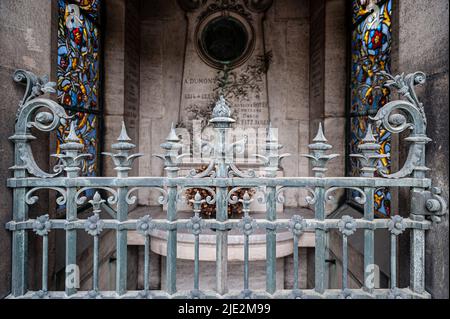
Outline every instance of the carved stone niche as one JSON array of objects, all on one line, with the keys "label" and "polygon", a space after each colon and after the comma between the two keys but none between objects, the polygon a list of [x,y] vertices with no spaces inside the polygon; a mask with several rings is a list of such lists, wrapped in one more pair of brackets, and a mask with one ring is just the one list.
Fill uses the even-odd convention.
[{"label": "carved stone niche", "polygon": [[[212,107],[220,92],[225,92],[225,98],[233,107],[233,116],[237,121],[236,126],[242,128],[259,128],[268,126],[269,118],[266,75],[270,62],[270,48],[265,48],[263,22],[266,11],[270,8],[273,1],[263,0],[178,0],[180,7],[186,12],[187,24],[187,39],[184,60],[184,74],[182,85],[182,95],[180,105],[180,127],[190,128],[193,120],[208,120]],[[224,82],[228,83],[225,87],[221,86]]]}]

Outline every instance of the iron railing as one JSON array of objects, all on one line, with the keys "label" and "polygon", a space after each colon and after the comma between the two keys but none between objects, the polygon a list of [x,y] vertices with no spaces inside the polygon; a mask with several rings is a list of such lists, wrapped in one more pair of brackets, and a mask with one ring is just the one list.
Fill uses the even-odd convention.
[{"label": "iron railing", "polygon": [[[333,147],[328,144],[321,127],[309,148],[312,153],[303,155],[309,157],[314,177],[276,177],[281,159],[289,154],[278,154],[281,147],[271,127],[268,131],[264,154],[258,155],[264,164],[262,176],[251,170],[242,171],[234,164],[232,155],[245,141],[230,143],[228,133],[234,121],[226,101],[222,97],[216,104],[210,122],[216,133],[215,145],[209,145],[213,152],[208,168],[200,173],[193,172],[186,177],[179,176],[182,144],[173,127],[162,148],[167,152],[160,156],[164,161],[167,177],[129,177],[129,172],[135,159],[142,155],[132,153],[133,147],[124,125],[117,142],[111,146],[115,153],[104,153],[114,161],[117,177],[79,177],[80,165],[86,154],[80,154],[82,148],[73,125],[57,157],[61,160],[52,173],[43,172],[36,164],[30,145],[33,139],[32,128],[47,132],[54,130],[63,122],[70,119],[63,108],[54,101],[38,97],[51,89],[51,85],[27,71],[20,70],[15,73],[15,80],[27,84],[26,92],[18,112],[14,135],[10,138],[15,145],[14,177],[7,180],[14,196],[13,219],[6,226],[12,233],[12,289],[10,298],[430,298],[425,289],[425,232],[447,212],[446,203],[426,176],[425,146],[430,140],[426,135],[426,119],[423,106],[415,95],[414,86],[425,82],[425,75],[421,72],[393,77],[385,73],[387,86],[397,89],[404,98],[384,105],[372,120],[392,133],[411,132],[406,139],[410,144],[408,157],[402,169],[390,175],[378,170],[377,163],[383,156],[370,128],[359,149],[362,153],[350,155],[360,159],[361,177],[326,177],[327,163],[338,155],[326,153]],[[292,231],[294,247],[298,247],[299,238],[306,231],[315,231],[315,289],[299,289],[298,282],[299,259],[298,250],[294,249],[294,287],[290,290],[276,290],[276,233],[284,228]],[[91,291],[80,291],[68,284],[71,274],[67,269],[76,264],[77,230],[85,230],[93,239],[93,284]],[[374,219],[374,191],[381,187],[399,187],[410,189],[411,205],[408,219],[397,215],[389,219]],[[106,229],[116,231],[117,258],[116,291],[99,291],[99,234]],[[177,230],[188,229],[195,237],[193,289],[189,291],[178,291],[176,286]],[[48,235],[50,231],[65,231],[66,291],[48,291]],[[370,279],[374,262],[374,234],[377,229],[387,229],[391,234],[391,250],[390,289],[375,289]],[[154,229],[167,231],[166,289],[162,291],[149,290],[149,249],[151,233]],[[216,235],[216,291],[200,291],[199,286],[199,234],[206,229],[214,230]],[[266,231],[266,291],[249,290],[249,238],[257,227]],[[138,231],[145,239],[144,268],[144,289],[140,291],[127,291],[127,231]],[[240,229],[244,238],[244,257],[243,286],[241,291],[229,291],[227,287],[227,239],[230,229]],[[356,219],[346,215],[341,219],[326,219],[325,204],[337,189],[350,189],[361,194],[357,199],[364,207],[364,217]],[[157,219],[147,216],[137,219],[128,219],[129,206],[136,201],[135,191],[141,188],[152,188],[161,192],[160,203],[167,205],[167,219]],[[358,228],[364,232],[364,285],[359,289],[347,289],[348,259],[347,240]],[[311,194],[305,198],[314,209],[315,217],[308,220],[297,214],[290,219],[277,219],[276,203],[283,201],[283,191],[287,188],[305,189]],[[326,264],[328,235],[332,229],[342,233],[343,256],[342,289],[328,289],[328,273]],[[42,265],[42,289],[36,292],[27,290],[28,234],[32,230],[43,240]],[[35,192],[42,189],[56,191],[59,195],[57,203],[65,206],[65,219],[51,219],[47,214],[32,220],[28,218],[28,208],[39,200]],[[410,284],[408,288],[397,288],[397,239],[406,229],[410,229]],[[110,193],[107,203],[118,206],[115,219],[100,219],[100,211],[104,201],[98,191],[89,202],[92,206],[92,216],[86,219],[78,219],[77,208],[88,200],[82,193],[89,189]],[[193,188],[204,188],[212,195],[203,198],[198,192],[192,200],[193,217],[189,219],[177,219],[177,201],[183,198],[183,192]],[[266,219],[253,219],[250,210],[251,198],[247,192],[240,198],[232,195],[241,188],[259,189],[265,195],[260,199],[266,208]],[[238,202],[242,203],[243,219],[228,219],[227,206]],[[203,202],[216,205],[216,219],[202,219],[200,214]]]}]

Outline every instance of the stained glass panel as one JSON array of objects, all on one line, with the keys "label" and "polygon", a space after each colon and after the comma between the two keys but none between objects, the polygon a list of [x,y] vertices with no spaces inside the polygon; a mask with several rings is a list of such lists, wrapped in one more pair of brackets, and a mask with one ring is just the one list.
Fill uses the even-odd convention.
[{"label": "stained glass panel", "polygon": [[[58,0],[59,13],[58,34],[58,51],[57,72],[58,94],[59,103],[65,107],[77,123],[77,134],[85,147],[83,152],[91,154],[92,158],[83,164],[82,171],[82,176],[98,176],[98,162],[99,142],[98,125],[101,108],[99,104],[100,90],[100,37],[99,18],[100,0]],[[70,122],[58,129],[57,153],[60,151],[59,146],[65,136],[67,136]]]},{"label": "stained glass panel", "polygon": [[101,1],[99,0],[72,0],[71,3],[78,5],[79,8],[83,10],[84,14],[88,15],[91,20],[97,21],[99,17],[99,10]]},{"label": "stained glass panel", "polygon": [[[390,67],[392,36],[391,20],[392,12],[392,0],[383,1],[353,0],[353,24],[351,54],[351,91],[349,153],[358,153],[357,147],[367,132],[368,117],[374,114],[389,101],[389,89],[382,87],[381,83],[383,79],[379,74],[380,71],[390,72]],[[376,216],[388,217],[390,213],[390,207],[391,193],[386,189],[380,189],[376,191],[375,202]],[[385,130],[377,129],[376,138],[382,146],[380,153],[390,155],[391,145],[391,134]],[[353,176],[359,176],[359,162],[351,158],[348,173]],[[387,173],[390,169],[390,158],[381,160],[379,164]]]},{"label": "stained glass panel", "polygon": [[99,28],[92,20],[88,18],[84,12],[78,5],[59,0],[59,11],[58,48],[58,66],[57,70],[58,84],[58,98],[63,106],[89,109],[98,110],[98,93],[100,77],[99,56]]}]

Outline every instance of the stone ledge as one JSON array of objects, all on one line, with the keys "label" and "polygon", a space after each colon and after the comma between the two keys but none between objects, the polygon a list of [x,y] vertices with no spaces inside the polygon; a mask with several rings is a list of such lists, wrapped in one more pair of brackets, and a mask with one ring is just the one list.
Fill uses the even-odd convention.
[{"label": "stone ledge", "polygon": [[[266,260],[266,233],[262,230],[257,230],[249,239],[249,260],[253,261]],[[216,261],[216,236],[214,231],[206,230],[200,236],[200,261]],[[184,230],[177,233],[177,259],[194,260],[194,236]],[[236,230],[229,231],[228,242],[228,261],[243,261],[244,236]],[[293,254],[293,234],[287,230],[277,232],[276,258],[280,258],[285,257]],[[167,232],[160,230],[153,230],[151,237],[151,242],[150,247],[151,251],[162,256],[166,256],[167,252]],[[148,207],[142,206],[131,212],[129,218],[138,218],[146,214],[150,214],[154,219],[161,218],[165,219],[166,215],[160,207]],[[280,218],[289,218],[295,214],[299,214],[306,218],[311,218],[313,213],[310,210],[298,208],[289,208],[279,215]],[[315,236],[314,232],[305,232],[300,238],[298,247],[306,248],[309,247],[315,247]],[[144,237],[135,231],[128,231],[128,245],[133,246],[140,246],[144,245]],[[193,213],[186,211],[182,211],[177,214],[179,218],[189,218]],[[256,219],[265,217],[265,213],[252,213],[251,215]]]},{"label": "stone ledge", "polygon": [[[186,233],[177,233],[177,259],[194,260],[194,236]],[[266,236],[262,234],[250,236],[249,245],[249,261],[266,260]],[[214,234],[200,235],[200,261],[216,261],[216,237]],[[243,261],[244,235],[228,235],[228,261]],[[293,254],[293,237],[291,233],[287,231],[277,234],[276,258],[281,258]],[[162,256],[166,256],[167,250],[167,232],[157,230],[152,234],[150,247],[152,251]],[[298,247],[315,247],[315,236],[313,232],[308,232],[303,234],[300,238]],[[144,238],[135,231],[132,231],[128,233],[128,245],[144,245]]]}]

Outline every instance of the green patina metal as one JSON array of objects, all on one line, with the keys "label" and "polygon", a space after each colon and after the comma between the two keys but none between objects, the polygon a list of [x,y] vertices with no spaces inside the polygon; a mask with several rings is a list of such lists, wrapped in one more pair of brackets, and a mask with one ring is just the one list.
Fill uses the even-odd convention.
[{"label": "green patina metal", "polygon": [[[281,147],[272,128],[268,130],[265,153],[258,155],[265,167],[260,177],[252,170],[243,172],[230,160],[246,141],[232,143],[226,138],[234,122],[227,102],[222,98],[217,102],[210,121],[216,132],[215,144],[209,146],[213,154],[207,169],[199,174],[194,171],[185,177],[179,176],[182,144],[173,127],[162,147],[166,153],[158,156],[164,161],[166,177],[133,177],[128,175],[135,159],[142,155],[131,153],[135,146],[128,137],[124,124],[117,143],[111,145],[115,153],[105,153],[114,161],[117,177],[79,177],[80,165],[86,154],[79,154],[82,149],[73,126],[58,155],[60,162],[51,173],[43,172],[35,162],[30,144],[34,138],[31,128],[46,132],[52,131],[69,118],[64,109],[52,100],[38,97],[46,92],[35,74],[20,69],[14,76],[15,81],[27,84],[27,89],[18,111],[14,135],[10,138],[15,146],[14,176],[8,180],[8,186],[14,190],[13,220],[5,226],[12,232],[12,289],[10,298],[430,298],[425,289],[425,233],[447,213],[447,204],[437,189],[431,187],[431,180],[426,178],[425,147],[430,140],[426,135],[426,119],[424,110],[415,93],[414,86],[425,82],[425,76],[422,72],[394,77],[385,73],[387,86],[396,88],[405,98],[386,104],[372,119],[375,125],[382,125],[392,133],[411,132],[406,140],[410,143],[409,154],[404,166],[396,173],[386,174],[377,168],[379,146],[374,140],[371,128],[359,148],[361,154],[351,154],[361,162],[361,177],[326,177],[327,163],[339,155],[326,153],[332,148],[327,142],[321,126],[309,149],[312,153],[303,155],[311,160],[313,177],[277,177],[280,161],[289,154],[279,154]],[[48,233],[52,230],[64,231],[66,235],[66,267],[76,264],[77,230],[84,230],[93,237],[93,286],[91,291],[80,291],[66,283],[66,291],[48,291]],[[283,229],[289,229],[293,234],[295,248],[304,231],[315,231],[315,288],[300,290],[298,286],[299,254],[294,248],[294,290],[276,290],[276,233]],[[411,209],[409,218],[374,219],[374,190],[380,187],[403,187],[411,190]],[[374,233],[375,229],[387,229],[391,234],[391,289],[376,289],[370,285],[370,267],[374,262]],[[151,291],[149,285],[149,258],[150,232],[153,228],[168,231],[166,274],[167,291]],[[193,287],[192,291],[178,291],[176,286],[177,232],[181,229],[188,229],[195,237],[195,253]],[[116,231],[117,258],[116,291],[99,291],[99,233],[104,230]],[[199,289],[199,234],[205,229],[216,230],[216,291],[203,291]],[[266,231],[266,291],[249,290],[249,238],[257,227]],[[127,232],[135,230],[145,238],[144,261],[144,291],[127,291]],[[228,232],[233,229],[240,229],[244,238],[244,271],[242,291],[229,291],[227,285],[227,251]],[[161,193],[160,204],[167,204],[167,219],[156,219],[146,216],[137,220],[128,218],[128,209],[137,199],[131,194],[139,188],[153,188]],[[361,193],[357,199],[364,207],[364,216],[358,220],[345,215],[342,219],[326,219],[325,205],[335,191],[344,188]],[[348,239],[358,228],[364,230],[364,285],[359,289],[347,289]],[[311,194],[304,199],[314,207],[315,215],[311,220],[297,215],[289,219],[277,219],[276,204],[284,200],[282,192],[285,188],[304,188]],[[42,286],[41,291],[29,291],[27,287],[28,234],[32,230],[43,239]],[[327,246],[331,229],[342,233],[343,257],[342,289],[328,289]],[[51,219],[46,215],[33,219],[28,218],[28,208],[40,199],[33,193],[43,189],[59,192],[57,203],[66,207],[66,219]],[[411,248],[410,287],[402,289],[397,288],[397,262],[396,245],[397,237],[407,229],[411,229]],[[77,208],[88,200],[82,195],[86,189],[101,190],[110,194],[106,201],[117,206],[117,212],[112,213],[112,219],[101,219],[99,214],[105,202],[97,191],[90,202],[94,214],[86,220],[78,219]],[[177,219],[177,204],[186,188],[206,188],[211,195],[203,199],[198,192],[192,201],[194,216],[190,219]],[[251,188],[260,190],[264,195],[260,202],[266,204],[266,219],[251,218],[250,204],[252,200],[246,192],[241,199],[233,195],[236,189]],[[228,219],[227,206],[242,202],[244,215],[241,220]],[[200,215],[203,202],[216,205],[216,219],[203,220]]]}]

